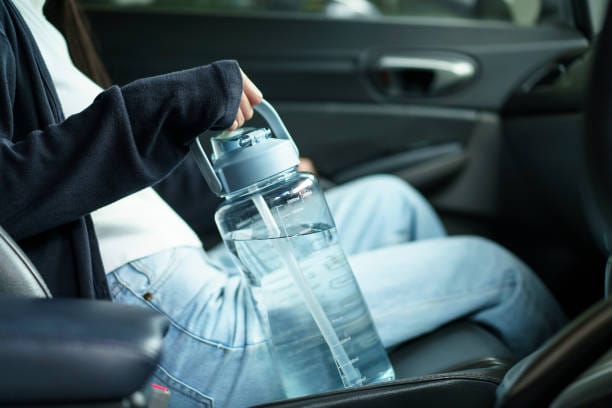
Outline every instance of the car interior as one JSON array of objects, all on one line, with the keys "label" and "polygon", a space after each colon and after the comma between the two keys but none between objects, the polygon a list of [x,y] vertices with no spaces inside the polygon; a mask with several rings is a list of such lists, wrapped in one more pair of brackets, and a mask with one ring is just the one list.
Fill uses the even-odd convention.
[{"label": "car interior", "polygon": [[[438,211],[450,235],[481,235],[511,249],[533,269],[554,294],[569,318],[564,329],[520,363],[495,333],[464,318],[388,351],[397,376],[395,381],[265,404],[269,407],[467,406],[471,407],[580,406],[608,406],[612,401],[612,305],[607,297],[612,283],[612,234],[612,114],[612,11],[605,0],[567,0],[523,2],[536,8],[513,9],[522,2],[475,0],[469,10],[452,0],[387,2],[406,5],[406,15],[385,15],[382,7],[347,8],[342,1],[328,2],[324,13],[312,12],[308,2],[255,1],[251,11],[219,7],[211,0],[196,10],[189,1],[88,1],[82,1],[103,59],[115,83],[122,84],[135,79],[228,58],[236,59],[278,110],[303,154],[313,160],[323,184],[331,186],[375,173],[396,174],[422,191]],[[154,311],[100,301],[54,298],[33,265],[0,226],[0,361],[7,363],[1,374],[0,405],[40,406],[155,407],[147,381],[157,365],[168,320]],[[211,215],[205,220],[189,220],[207,246],[218,241]],[[202,212],[211,214],[217,199],[212,195],[202,200]],[[308,12],[294,9],[298,3]]]}]

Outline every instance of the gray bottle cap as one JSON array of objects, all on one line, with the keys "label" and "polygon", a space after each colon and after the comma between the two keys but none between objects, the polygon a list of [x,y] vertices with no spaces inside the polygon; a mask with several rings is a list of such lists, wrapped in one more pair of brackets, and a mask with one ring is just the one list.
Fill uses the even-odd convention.
[{"label": "gray bottle cap", "polygon": [[259,129],[245,128],[232,132],[227,132],[211,139],[213,150],[212,163],[221,184],[224,193],[229,194],[250,186],[298,165],[299,158],[291,140],[273,138],[271,130],[264,128]]},{"label": "gray bottle cap", "polygon": [[[226,132],[216,137],[211,139],[213,150],[212,165],[197,139],[190,146],[192,154],[211,189],[217,195],[224,196],[236,192],[296,166],[299,164],[299,152],[278,114],[266,100],[254,108],[267,122],[272,130],[263,129],[246,128],[231,132]],[[272,138],[272,131],[276,137]]]}]

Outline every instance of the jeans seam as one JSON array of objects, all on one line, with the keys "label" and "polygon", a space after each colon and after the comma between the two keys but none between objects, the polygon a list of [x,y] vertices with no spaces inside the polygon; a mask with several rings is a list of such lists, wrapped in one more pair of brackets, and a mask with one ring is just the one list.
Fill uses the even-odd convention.
[{"label": "jeans seam", "polygon": [[489,289],[481,290],[469,294],[461,293],[457,292],[456,294],[438,297],[425,302],[420,303],[419,309],[430,306],[437,303],[442,303],[452,299],[458,299],[467,297],[475,295],[482,296],[483,293],[490,293],[501,292],[504,288],[515,286],[516,282],[513,280],[508,280],[506,281],[502,281],[497,284],[493,284]]},{"label": "jeans seam", "polygon": [[[549,333],[554,333],[558,331],[560,327],[555,327],[554,321],[556,320],[553,316],[552,309],[549,307],[538,307],[537,301],[538,297],[535,291],[534,285],[530,285],[525,283],[525,274],[520,274],[518,285],[519,284],[523,292],[528,293],[527,297],[530,301],[530,305],[533,309],[535,311],[539,312],[544,317],[544,321],[547,326]],[[527,267],[524,271],[528,273],[529,271]],[[563,315],[563,321],[565,318]],[[542,283],[543,287],[545,285]]]},{"label": "jeans seam", "polygon": [[248,343],[242,346],[232,346],[216,341],[209,340],[195,334],[176,321],[175,319],[152,302],[148,301],[143,301],[141,297],[133,290],[119,277],[115,274],[115,279],[128,291],[138,299],[141,303],[150,307],[166,317],[176,329],[195,340],[216,348],[228,351],[242,351],[251,346],[255,346],[267,343],[267,341],[262,341],[254,343]]},{"label": "jeans seam", "polygon": [[167,273],[163,274],[160,278],[156,284],[151,287],[151,292],[155,292],[161,288],[175,273],[177,271],[173,267],[175,263],[176,257],[176,248],[173,248],[170,257],[170,261],[167,266]]},{"label": "jeans seam", "polygon": [[115,280],[114,284],[110,288],[111,293],[111,297],[114,298],[118,296],[123,290],[123,285],[120,283],[118,281],[115,275]]},{"label": "jeans seam", "polygon": [[154,293],[161,288],[164,284],[173,274],[173,270],[170,266],[174,259],[175,249],[172,249],[171,260],[168,264],[166,268],[166,272],[161,274],[161,275],[156,281],[152,281],[150,277],[154,275],[154,271],[150,268],[149,268],[145,262],[141,262],[141,260],[137,260],[127,263],[132,267],[139,272],[143,274],[147,277],[149,284],[147,291]]},{"label": "jeans seam", "polygon": [[160,365],[158,365],[158,373],[154,374],[154,376],[158,377],[161,381],[170,387],[182,393],[188,397],[202,403],[206,406],[210,408],[214,408],[214,398],[207,395],[183,382],[171,374],[164,368]]}]

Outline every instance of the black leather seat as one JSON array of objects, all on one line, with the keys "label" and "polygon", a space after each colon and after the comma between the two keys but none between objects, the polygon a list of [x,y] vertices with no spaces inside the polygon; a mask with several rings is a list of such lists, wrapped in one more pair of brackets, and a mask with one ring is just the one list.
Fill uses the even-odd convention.
[{"label": "black leather seat", "polygon": [[44,281],[27,257],[5,231],[0,226],[0,296],[17,296],[32,298],[50,298],[52,296]]},{"label": "black leather seat", "polygon": [[440,406],[517,408],[554,406],[558,408],[608,406],[612,405],[612,379],[609,372],[612,365],[612,355],[609,351],[612,340],[612,301],[603,301],[583,314],[540,349],[512,368],[500,384],[500,379],[505,373],[494,368],[467,370],[419,377],[355,389],[340,391],[268,404],[263,406],[279,408],[315,407],[319,408],[398,407],[436,407]]},{"label": "black leather seat", "polygon": [[505,372],[516,362],[515,358],[505,345],[493,334],[476,324],[468,321],[459,321],[443,327],[425,336],[420,337],[401,346],[390,352],[390,358],[396,374],[396,378],[402,379],[439,373],[443,373],[482,369],[495,369],[500,372]]},{"label": "black leather seat", "polygon": [[23,253],[0,227],[0,365],[0,406],[73,404],[78,406],[93,405],[104,401],[109,406],[122,406],[121,401],[143,387],[159,360],[163,338],[168,323],[164,317],[150,310],[103,301],[93,301],[74,299],[54,299],[39,274]]}]

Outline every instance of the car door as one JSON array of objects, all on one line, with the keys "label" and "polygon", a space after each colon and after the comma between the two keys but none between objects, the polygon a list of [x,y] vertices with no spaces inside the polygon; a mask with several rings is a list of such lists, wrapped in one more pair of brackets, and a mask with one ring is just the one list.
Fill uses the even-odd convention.
[{"label": "car door", "polygon": [[[554,286],[575,272],[551,266],[548,252],[575,251],[579,263],[586,257],[576,240],[585,233],[567,226],[584,224],[582,219],[569,220],[563,217],[576,212],[575,199],[563,200],[565,186],[548,183],[557,174],[577,174],[574,144],[580,135],[580,93],[532,97],[557,86],[584,56],[592,41],[580,18],[602,1],[574,2],[567,0],[202,0],[84,0],[103,57],[115,82],[123,83],[141,77],[194,66],[225,58],[236,59],[281,114],[304,156],[312,158],[321,176],[337,184],[375,173],[397,174],[424,192],[442,216],[451,233],[476,233],[492,237],[516,250]],[[559,243],[549,238],[558,232],[568,239]],[[570,284],[557,289],[569,296]],[[566,133],[567,140],[555,137],[558,131]],[[579,181],[574,180],[570,189],[579,189]]]},{"label": "car door", "polygon": [[321,176],[340,183],[371,173],[396,173],[424,190],[452,179],[433,201],[444,208],[493,215],[498,208],[495,170],[500,128],[498,115],[509,95],[553,62],[579,55],[588,46],[587,38],[572,25],[567,3],[558,2],[543,15],[513,17],[513,13],[544,13],[544,10],[528,10],[541,1],[524,2],[526,10],[513,10],[510,2],[499,0],[478,1],[458,0],[347,1],[149,1],[127,0],[111,2],[86,2],[101,44],[102,52],[114,79],[121,83],[143,76],[189,67],[224,58],[236,58],[281,113],[304,155],[313,158]]}]

